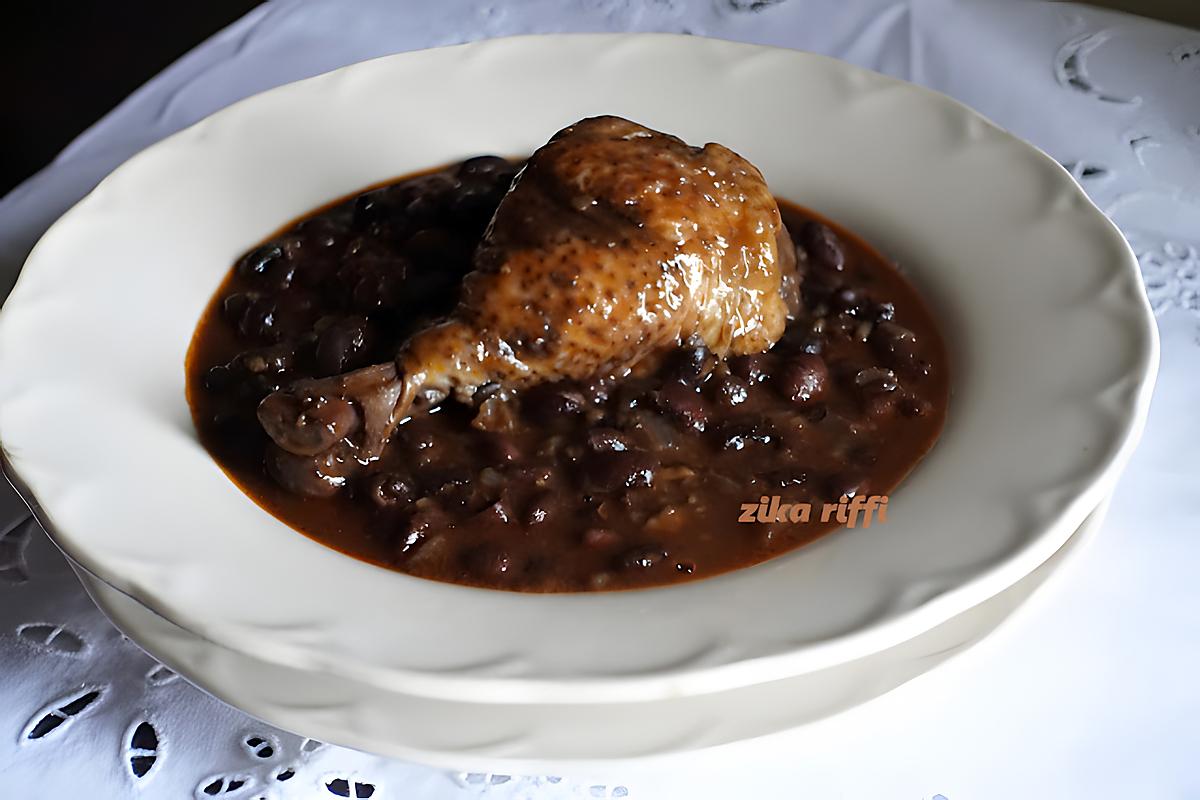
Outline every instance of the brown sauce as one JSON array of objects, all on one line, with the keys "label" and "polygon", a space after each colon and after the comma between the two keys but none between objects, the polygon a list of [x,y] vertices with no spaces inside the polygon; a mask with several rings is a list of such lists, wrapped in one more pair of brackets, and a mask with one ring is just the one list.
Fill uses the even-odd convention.
[{"label": "brown sauce", "polygon": [[[579,591],[635,588],[704,578],[773,558],[826,534],[841,523],[820,520],[822,504],[857,494],[883,495],[892,491],[934,443],[944,422],[948,397],[947,357],[941,337],[926,305],[900,273],[860,238],[808,210],[781,200],[781,211],[801,258],[803,307],[771,352],[719,362],[701,347],[682,347],[651,375],[537,386],[516,396],[517,422],[511,431],[496,434],[471,426],[479,410],[451,400],[402,424],[377,462],[333,497],[309,497],[286,490],[264,468],[269,441],[254,416],[262,396],[299,378],[331,375],[391,359],[408,334],[451,310],[474,248],[516,168],[500,159],[484,157],[345,197],[287,227],[240,259],[218,290],[198,325],[186,364],[188,396],[200,440],[236,484],[266,510],[297,530],[339,551],[395,570],[438,580],[519,591]],[[741,523],[742,504],[777,495],[785,502],[811,504],[811,522]]]}]

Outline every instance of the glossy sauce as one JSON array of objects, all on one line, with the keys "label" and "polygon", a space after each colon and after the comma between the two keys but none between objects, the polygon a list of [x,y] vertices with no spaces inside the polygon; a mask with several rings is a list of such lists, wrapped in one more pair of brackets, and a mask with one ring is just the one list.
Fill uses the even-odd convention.
[{"label": "glossy sauce", "polygon": [[[480,409],[452,400],[401,425],[378,461],[333,497],[308,497],[285,490],[263,467],[268,442],[253,413],[262,396],[298,378],[332,374],[392,359],[404,338],[452,309],[476,245],[515,168],[494,159],[401,180],[336,202],[288,227],[240,260],[218,290],[197,329],[187,362],[188,395],[200,439],[234,481],[263,508],[305,534],[344,553],[411,574],[439,580],[520,591],[580,591],[631,588],[698,579],[764,561],[811,541],[839,525],[819,522],[821,505],[845,495],[890,493],[934,443],[944,422],[948,397],[947,359],[941,336],[925,304],[901,274],[860,238],[805,209],[780,201],[801,260],[803,305],[778,344],[766,354],[718,361],[701,346],[683,347],[650,374],[540,385],[523,390],[510,402],[517,421],[510,431],[488,432],[472,425]],[[742,504],[770,496],[814,504],[812,522],[739,523]]]}]

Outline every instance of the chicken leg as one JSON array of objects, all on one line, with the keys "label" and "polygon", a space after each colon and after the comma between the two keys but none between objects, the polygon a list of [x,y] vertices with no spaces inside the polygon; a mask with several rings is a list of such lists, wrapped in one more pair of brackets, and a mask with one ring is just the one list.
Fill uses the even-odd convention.
[{"label": "chicken leg", "polygon": [[460,302],[450,317],[411,336],[393,362],[325,379],[301,381],[264,399],[257,414],[265,430],[282,450],[297,456],[328,456],[331,448],[344,447],[347,459],[365,464],[379,455],[398,422],[421,406],[452,396],[468,403],[485,385],[513,389],[548,381],[625,373],[689,340],[700,339],[718,358],[765,351],[783,334],[789,311],[782,288],[795,271],[795,254],[776,203],[758,169],[719,143],[693,148],[677,138],[616,117],[596,117],[568,126],[533,154],[496,211],[463,284]]}]

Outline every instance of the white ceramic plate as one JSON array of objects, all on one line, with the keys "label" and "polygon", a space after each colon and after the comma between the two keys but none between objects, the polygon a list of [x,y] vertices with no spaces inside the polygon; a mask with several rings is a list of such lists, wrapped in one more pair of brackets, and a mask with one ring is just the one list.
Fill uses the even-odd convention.
[{"label": "white ceramic plate", "polygon": [[[790,51],[678,35],[519,37],[388,57],[273,90],[233,106],[132,158],[52,227],[34,251],[0,317],[0,435],[9,465],[57,542],[76,562],[114,587],[203,638],[278,663],[365,680],[402,692],[469,701],[607,702],[657,699],[781,679],[859,657],[913,637],[1010,586],[1054,553],[1110,489],[1141,431],[1157,361],[1157,338],[1134,258],[1121,236],[1057,163],[946,97],[833,60]],[[888,525],[838,533],[764,565],[674,588],[572,596],[519,595],[446,585],[390,572],[335,553],[264,513],[229,481],[196,440],[184,398],[184,353],[201,310],[236,256],[275,228],[317,205],[379,180],[482,152],[525,153],[571,120],[602,113],[623,115],[695,142],[722,141],[758,164],[777,193],[844,222],[896,259],[928,297],[944,325],[954,369],[952,407],[942,440],[891,501]]]},{"label": "white ceramic plate", "polygon": [[274,664],[209,643],[170,623],[84,572],[79,574],[92,597],[115,624],[150,653],[211,694],[267,722],[300,735],[389,756],[461,771],[533,775],[566,773],[581,776],[603,763],[708,747],[771,734],[820,719],[872,699],[933,668],[979,641],[1021,608],[1037,588],[1060,572],[1098,531],[1107,509],[1107,499],[1047,562],[999,594],[908,641],[857,660],[801,676],[723,692],[642,703],[570,704],[469,703],[426,698],[383,690],[361,682]]}]

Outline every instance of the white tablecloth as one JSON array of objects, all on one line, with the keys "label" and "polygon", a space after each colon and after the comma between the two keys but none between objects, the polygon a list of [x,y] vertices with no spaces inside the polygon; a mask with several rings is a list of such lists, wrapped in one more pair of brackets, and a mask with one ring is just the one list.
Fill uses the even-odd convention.
[{"label": "white tablecloth", "polygon": [[[1071,5],[933,0],[272,0],[175,63],[75,141],[52,165],[0,201],[0,290],[6,290],[30,246],[50,222],[133,152],[245,95],[362,59],[408,49],[527,32],[649,30],[687,32],[823,52],[948,92],[1036,144],[1071,168],[1087,190],[1124,230],[1138,252],[1163,333],[1163,367],[1145,439],[1118,488],[1107,522],[1097,540],[998,634],[946,665],[865,706],[802,730],[707,752],[614,766],[604,781],[446,773],[319,744],[267,727],[204,695],[158,666],[107,623],[11,492],[0,493],[0,797],[173,798],[346,797],[404,798],[910,798],[1200,798],[1200,586],[1199,465],[1194,449],[1200,441],[1200,257],[1200,33]],[[87,691],[98,694],[48,734],[31,739],[27,733],[51,710]]]}]

